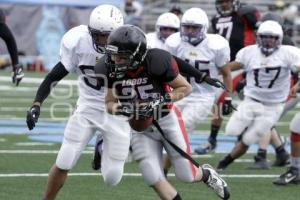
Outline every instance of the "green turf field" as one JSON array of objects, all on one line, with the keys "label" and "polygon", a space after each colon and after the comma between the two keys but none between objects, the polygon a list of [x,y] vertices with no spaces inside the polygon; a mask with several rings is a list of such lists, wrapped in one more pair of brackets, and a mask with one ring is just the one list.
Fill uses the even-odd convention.
[{"label": "green turf field", "polygon": [[[29,134],[22,133],[16,134],[6,133],[0,135],[0,200],[29,200],[40,199],[46,183],[48,171],[56,159],[56,154],[59,149],[59,144],[51,143],[42,143],[34,141],[28,139]],[[94,200],[98,199],[111,200],[123,199],[134,200],[153,200],[158,198],[151,189],[145,185],[136,164],[132,162],[125,165],[125,174],[120,184],[115,187],[109,187],[104,184],[102,178],[99,173],[92,170],[90,166],[90,162],[92,155],[92,147],[88,147],[86,152],[82,156],[77,165],[72,171],[63,188],[56,199],[61,200]],[[276,176],[285,171],[286,168],[273,168],[269,170],[258,171],[246,169],[253,157],[253,154],[247,154],[233,164],[222,174],[230,186],[233,200],[262,200],[266,199],[275,200],[294,200],[299,199],[300,193],[300,185],[290,185],[286,187],[273,186],[272,181]],[[10,120],[14,123],[14,120],[25,120],[26,111],[32,102],[40,80],[35,78],[45,77],[45,74],[33,74],[27,73],[26,77],[19,87],[14,87],[11,83],[9,75],[0,71],[0,120]],[[77,76],[69,75],[63,84],[59,84],[55,91],[45,102],[42,109],[41,121],[49,121],[53,120],[61,122],[65,122],[74,107],[78,93],[75,81]],[[169,179],[179,191],[183,199],[188,200],[211,200],[218,199],[216,195],[202,183],[193,184],[189,184],[178,182],[171,171]],[[287,114],[280,122],[278,127],[281,132],[288,136],[288,124],[299,108],[296,108]],[[215,155],[197,158],[200,163],[209,163],[214,166],[225,154],[213,154]],[[202,130],[208,130],[209,124],[207,121],[200,125]],[[268,160],[273,160],[274,155],[268,155]],[[0,129],[4,129],[9,126],[4,127],[0,125]],[[59,112],[57,108],[61,108]]]}]

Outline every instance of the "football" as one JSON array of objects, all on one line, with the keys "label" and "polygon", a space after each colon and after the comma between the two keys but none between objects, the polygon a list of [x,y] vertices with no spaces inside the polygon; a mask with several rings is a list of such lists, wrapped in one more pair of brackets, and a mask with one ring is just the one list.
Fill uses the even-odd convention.
[{"label": "football", "polygon": [[[145,130],[152,124],[153,118],[152,116],[133,116],[129,121],[129,123],[132,129],[136,131],[141,132]],[[136,106],[138,107],[139,112],[143,113],[144,112],[148,109],[149,102],[138,102]]]},{"label": "football", "polygon": [[145,130],[152,124],[153,118],[154,117],[149,117],[147,118],[143,118],[137,119],[133,118],[129,120],[129,123],[132,129],[136,131],[141,132]]}]

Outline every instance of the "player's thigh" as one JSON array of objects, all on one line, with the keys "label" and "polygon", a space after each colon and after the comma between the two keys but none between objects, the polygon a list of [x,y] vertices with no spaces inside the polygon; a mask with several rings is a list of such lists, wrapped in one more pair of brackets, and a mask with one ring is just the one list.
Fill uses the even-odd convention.
[{"label": "player's thigh", "polygon": [[160,181],[161,180],[165,179],[164,174],[162,168],[162,154],[163,146],[161,140],[157,140],[149,137],[142,133],[134,132],[133,131],[131,141],[132,153],[133,157],[138,163],[141,172],[143,176],[146,183],[151,186]]},{"label": "player's thigh", "polygon": [[186,128],[190,131],[191,131],[195,128],[197,124],[204,120],[210,115],[212,114],[212,109],[214,102],[214,98],[210,98],[212,99],[205,99],[197,101],[192,101],[186,104],[184,108],[181,111],[183,120]]},{"label": "player's thigh", "polygon": [[256,112],[255,114],[255,118],[244,134],[242,139],[245,144],[250,145],[258,142],[260,138],[262,138],[264,134],[268,133],[271,129],[277,122],[278,121],[283,110],[283,104],[275,104],[271,105],[264,105],[262,110]]},{"label": "player's thigh", "polygon": [[245,129],[251,124],[255,117],[254,111],[255,111],[257,104],[254,102],[249,101],[246,99],[245,99],[238,105],[237,110],[232,114],[227,123],[225,129],[225,134],[228,135],[238,136],[238,135],[242,134]]},{"label": "player's thigh", "polygon": [[295,133],[300,133],[300,112],[296,114],[293,118],[290,124],[290,130]]},{"label": "player's thigh", "polygon": [[[187,133],[182,122],[179,121],[180,115],[179,111],[174,108],[169,115],[158,121],[165,135],[170,141],[181,149],[189,155],[191,155],[191,150],[189,142],[189,138]],[[183,157],[170,145],[164,140],[164,146],[170,158],[172,165],[174,168],[175,174],[178,179],[185,182],[192,182],[194,179],[196,171],[195,167],[188,160]]]},{"label": "player's thigh", "polygon": [[95,131],[95,127],[84,117],[82,115],[78,115],[75,113],[69,119],[64,132],[64,138],[59,152],[57,158],[56,163],[59,168],[64,169],[71,169],[76,163],[82,152],[92,137]]}]

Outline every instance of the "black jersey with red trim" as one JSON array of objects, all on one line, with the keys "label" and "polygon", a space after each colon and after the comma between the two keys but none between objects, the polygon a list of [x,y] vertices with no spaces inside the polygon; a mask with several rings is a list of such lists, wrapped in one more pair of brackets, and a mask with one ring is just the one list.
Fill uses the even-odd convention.
[{"label": "black jersey with red trim", "polygon": [[256,8],[248,5],[242,5],[237,12],[233,12],[230,16],[222,16],[218,14],[212,18],[211,22],[212,24],[212,29],[213,33],[219,34],[226,38],[229,42],[231,53],[231,61],[235,60],[235,56],[240,49],[246,46],[251,45],[255,43],[255,34],[256,24],[260,17],[260,15]]},{"label": "black jersey with red trim", "polygon": [[177,63],[170,53],[166,51],[159,49],[149,49],[145,58],[137,70],[133,71],[128,71],[125,76],[121,79],[112,78],[107,73],[108,83],[108,88],[115,88],[120,102],[143,102],[150,101],[166,94],[166,93],[172,91],[168,83],[174,80],[178,76],[179,72]]}]

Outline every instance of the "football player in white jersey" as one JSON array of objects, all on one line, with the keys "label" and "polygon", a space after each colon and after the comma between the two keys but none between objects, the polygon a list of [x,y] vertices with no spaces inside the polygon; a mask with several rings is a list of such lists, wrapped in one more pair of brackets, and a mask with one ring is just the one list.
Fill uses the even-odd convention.
[{"label": "football player in white jersey", "polygon": [[[298,184],[300,184],[300,113],[297,113],[292,120],[290,124],[290,129],[291,149],[291,164],[286,172],[282,174],[275,180],[272,182],[276,185]],[[293,98],[297,98],[297,94],[299,91],[299,86],[300,82],[299,82],[292,88],[290,93]]]},{"label": "football player in white jersey", "polygon": [[[168,37],[166,41],[166,48],[172,54],[188,62],[197,69],[203,72],[207,73],[207,75],[213,78],[218,78],[219,73],[222,75],[224,83],[230,91],[227,94],[227,98],[231,100],[232,81],[230,68],[224,66],[230,61],[230,50],[228,41],[221,36],[216,34],[207,34],[209,23],[207,15],[201,8],[190,8],[182,15],[180,32],[174,34]],[[211,113],[217,92],[215,88],[205,83],[201,84],[196,80],[190,77],[186,77],[193,87],[192,94],[177,103],[182,113],[184,124],[188,131],[192,131],[199,122],[207,117]]]},{"label": "football player in white jersey", "polygon": [[146,36],[148,48],[157,48],[166,50],[165,49],[165,40],[172,34],[179,31],[180,24],[180,20],[179,19],[175,14],[168,12],[161,14],[158,18],[156,22],[155,28],[155,32],[148,33]]},{"label": "football player in white jersey", "polygon": [[237,143],[233,149],[224,159],[220,161],[217,167],[220,171],[224,169],[237,158],[243,155],[251,144],[257,143],[277,122],[283,110],[285,101],[288,95],[290,86],[290,74],[293,67],[300,71],[300,50],[295,47],[281,44],[283,35],[282,28],[279,23],[271,20],[267,20],[260,25],[257,32],[257,44],[246,47],[240,50],[236,56],[236,60],[228,64],[232,70],[243,68],[247,72],[246,79],[246,85],[244,89],[244,99],[240,104],[237,111],[230,118],[225,129],[225,134],[230,135],[241,136],[241,140]]},{"label": "football player in white jersey", "polygon": [[33,104],[27,114],[27,125],[30,130],[34,128],[40,113],[40,107],[49,94],[53,86],[70,72],[77,72],[79,75],[79,97],[76,108],[72,116],[70,117],[64,132],[64,138],[55,163],[50,170],[46,189],[43,198],[44,200],[55,199],[58,192],[64,183],[69,170],[75,165],[85,147],[94,135],[96,131],[100,131],[103,137],[102,166],[103,181],[109,185],[114,185],[118,184],[122,177],[125,161],[128,153],[130,140],[130,128],[125,118],[113,116],[106,112],[104,100],[105,94],[103,85],[97,81],[94,71],[94,67],[98,59],[104,55],[104,49],[109,33],[123,24],[123,16],[120,10],[114,6],[110,5],[100,5],[93,10],[90,16],[89,25],[81,25],[73,28],[64,35],[61,42],[60,55],[60,61],[45,78],[38,90]]}]

